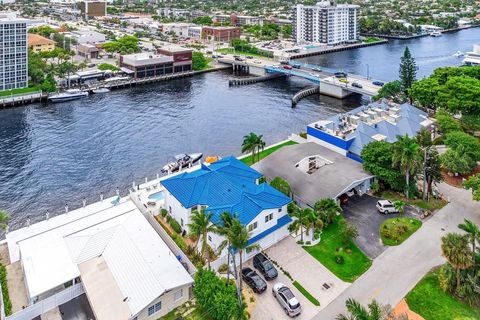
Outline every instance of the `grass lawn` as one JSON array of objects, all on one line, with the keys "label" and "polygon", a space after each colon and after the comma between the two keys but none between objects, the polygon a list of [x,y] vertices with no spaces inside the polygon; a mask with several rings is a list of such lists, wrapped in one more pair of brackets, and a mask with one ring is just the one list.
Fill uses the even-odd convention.
[{"label": "grass lawn", "polygon": [[363,42],[366,43],[372,43],[382,41],[383,39],[375,37],[368,37],[364,39]]},{"label": "grass lawn", "polygon": [[384,245],[393,246],[399,245],[407,239],[411,235],[421,227],[422,223],[420,220],[412,218],[404,217],[398,217],[386,220],[381,224],[380,229],[380,233],[382,241]]},{"label": "grass lawn", "polygon": [[[290,140],[286,141],[286,142],[276,146],[264,149],[260,154],[260,160],[268,156],[269,155],[285,146],[298,144],[295,142]],[[250,166],[250,165],[254,164],[252,162],[252,158],[250,155],[240,159],[243,163],[244,163]],[[255,162],[258,162],[257,158]],[[254,156],[257,157],[257,155]]]},{"label": "grass lawn", "polygon": [[181,306],[173,310],[164,316],[158,319],[159,320],[176,320],[184,314],[188,312],[190,311],[188,310],[194,309],[187,315],[180,319],[189,320],[209,320],[210,318],[203,314],[201,310],[199,308],[195,308],[194,306],[187,305],[188,303],[186,304]]},{"label": "grass lawn", "polygon": [[388,199],[394,201],[401,200],[410,205],[418,207],[424,209],[432,211],[442,208],[449,203],[446,200],[430,197],[430,200],[428,202],[421,199],[407,199],[402,195],[398,193],[391,191],[384,191],[381,195],[382,198]]},{"label": "grass lawn", "polygon": [[40,91],[39,88],[34,86],[34,87],[21,88],[8,90],[0,91],[0,97],[8,96],[13,95],[25,94],[29,93],[36,92]]},{"label": "grass lawn", "polygon": [[215,50],[216,52],[217,53],[232,54],[242,56],[249,56],[256,57],[260,58],[267,59],[271,60],[273,58],[266,56],[262,55],[248,52],[238,51],[240,50],[235,50],[232,48],[224,48]]},{"label": "grass lawn", "polygon": [[406,299],[410,309],[425,318],[425,320],[438,320],[442,319],[459,320],[469,320],[480,319],[480,310],[471,307],[445,292],[440,288],[437,275],[439,271],[438,269],[428,273],[414,288],[414,289],[407,294]]},{"label": "grass lawn", "polygon": [[[352,240],[345,246],[340,239],[339,235],[340,227],[339,221],[343,219],[341,216],[335,223],[328,226],[322,233],[320,243],[314,246],[302,247],[339,278],[347,282],[353,282],[371,266],[372,262],[355,244]],[[337,263],[336,258],[337,248],[344,259],[344,263],[341,264]]]},{"label": "grass lawn", "polygon": [[307,291],[301,284],[296,281],[294,281],[293,284],[310,302],[316,306],[320,306],[320,302]]}]

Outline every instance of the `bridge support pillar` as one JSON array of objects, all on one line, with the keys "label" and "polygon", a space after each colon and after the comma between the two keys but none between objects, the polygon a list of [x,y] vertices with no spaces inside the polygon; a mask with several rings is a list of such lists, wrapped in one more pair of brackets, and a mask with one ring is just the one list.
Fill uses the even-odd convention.
[{"label": "bridge support pillar", "polygon": [[319,87],[320,93],[320,94],[334,97],[336,98],[343,99],[353,93],[353,92],[349,91],[346,89],[338,85],[331,84],[323,82],[321,82]]}]

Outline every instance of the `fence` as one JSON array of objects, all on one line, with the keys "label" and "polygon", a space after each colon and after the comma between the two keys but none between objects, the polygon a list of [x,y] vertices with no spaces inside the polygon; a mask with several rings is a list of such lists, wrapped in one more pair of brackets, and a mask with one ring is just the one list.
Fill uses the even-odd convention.
[{"label": "fence", "polygon": [[22,310],[15,313],[10,316],[6,317],[6,320],[30,320],[35,318],[53,309],[58,306],[63,304],[85,293],[82,283],[78,283],[56,294],[45,299],[39,301],[33,305],[29,306]]}]

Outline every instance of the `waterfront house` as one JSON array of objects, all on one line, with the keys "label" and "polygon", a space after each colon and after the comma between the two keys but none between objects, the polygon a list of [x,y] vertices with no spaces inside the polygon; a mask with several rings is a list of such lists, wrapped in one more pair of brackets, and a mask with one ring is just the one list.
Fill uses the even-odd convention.
[{"label": "waterfront house", "polygon": [[314,142],[357,161],[361,162],[361,152],[364,146],[373,141],[384,141],[392,143],[396,141],[398,135],[402,136],[407,135],[411,137],[415,136],[423,127],[432,131],[434,121],[428,117],[427,113],[407,103],[401,105],[393,104],[389,104],[383,101],[372,103],[366,106],[359,107],[349,112],[338,114],[327,119],[312,123],[307,126],[307,141]]},{"label": "waterfront house", "polygon": [[7,234],[8,249],[12,264],[21,264],[22,278],[16,279],[24,289],[18,292],[17,296],[24,290],[29,305],[24,309],[16,310],[16,319],[31,319],[85,294],[96,320],[141,319],[158,319],[189,299],[193,279],[170,249],[131,200],[119,199],[115,201],[109,199],[62,215],[51,218]]},{"label": "waterfront house", "polygon": [[[268,248],[288,235],[288,226],[292,220],[287,213],[287,206],[292,200],[266,183],[258,183],[262,175],[234,157],[230,156],[217,161],[209,165],[202,164],[200,168],[194,171],[182,173],[166,179],[161,182],[165,189],[165,207],[170,215],[178,222],[187,233],[191,215],[194,210],[204,210],[212,214],[212,224],[220,223],[220,215],[224,212],[237,215],[241,223],[246,226],[251,233],[249,244],[257,243],[263,250]],[[224,239],[220,236],[215,234],[209,234],[208,241],[210,246],[216,250]],[[254,255],[255,251],[244,253],[244,258],[248,259]]]}]

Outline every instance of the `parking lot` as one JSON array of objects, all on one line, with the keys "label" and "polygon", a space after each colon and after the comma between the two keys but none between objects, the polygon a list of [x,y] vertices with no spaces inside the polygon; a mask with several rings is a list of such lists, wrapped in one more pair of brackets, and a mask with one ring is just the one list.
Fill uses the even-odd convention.
[{"label": "parking lot", "polygon": [[[359,234],[355,241],[362,251],[368,256],[373,259],[377,257],[389,247],[384,246],[381,240],[379,232],[380,225],[386,220],[390,218],[398,217],[400,214],[380,214],[376,208],[376,203],[379,199],[368,195],[356,196],[349,198],[348,204],[343,206],[343,214],[346,219],[357,226]],[[414,217],[419,218],[418,214],[415,209],[409,206],[405,206],[405,211],[402,216],[407,217]]]},{"label": "parking lot", "polygon": [[[298,281],[302,286],[320,302],[320,307],[315,306],[300,293],[293,285],[289,278],[284,275],[282,271],[278,270],[279,277],[267,283],[267,291],[259,295],[255,294],[257,300],[256,305],[252,313],[252,319],[270,320],[285,319],[289,319],[278,302],[273,296],[271,290],[275,283],[280,282],[288,286],[300,302],[302,309],[302,314],[295,319],[310,319],[339,295],[344,290],[350,285],[342,281],[336,277],[327,269],[297,244],[293,238],[289,236],[268,249],[266,251],[269,257],[278,263],[282,268],[290,273],[294,280]],[[251,259],[246,264],[253,268]],[[328,290],[322,285],[327,284]]]}]

